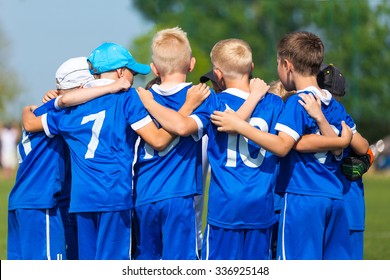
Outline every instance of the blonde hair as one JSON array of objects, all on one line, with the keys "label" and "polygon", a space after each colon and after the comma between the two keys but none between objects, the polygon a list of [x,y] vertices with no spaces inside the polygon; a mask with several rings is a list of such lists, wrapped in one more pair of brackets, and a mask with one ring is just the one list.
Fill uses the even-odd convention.
[{"label": "blonde hair", "polygon": [[270,83],[270,87],[268,91],[269,92],[279,96],[285,101],[292,95],[296,93],[296,91],[287,91],[283,85],[280,80],[275,80],[277,81],[273,81]]},{"label": "blonde hair", "polygon": [[212,64],[214,68],[219,68],[225,77],[233,79],[241,77],[246,74],[250,75],[252,68],[252,51],[248,43],[240,39],[226,39],[222,40],[215,44],[211,51],[210,55]]},{"label": "blonde hair", "polygon": [[192,56],[192,52],[189,41],[185,32],[179,27],[174,27],[176,28],[171,28],[162,30],[156,33],[153,39],[152,44],[152,61],[158,70],[161,75],[165,75],[175,73],[180,73],[187,74],[190,66]]}]

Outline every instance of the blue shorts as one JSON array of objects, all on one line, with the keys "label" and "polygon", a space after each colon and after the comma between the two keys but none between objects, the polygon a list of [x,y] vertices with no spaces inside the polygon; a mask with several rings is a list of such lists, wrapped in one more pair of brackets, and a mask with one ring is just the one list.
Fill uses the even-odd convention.
[{"label": "blue shorts", "polygon": [[137,247],[135,259],[139,260],[154,260],[158,259],[171,260],[193,260],[198,259],[197,252],[197,241],[194,203],[194,199],[191,195],[190,197],[184,197],[172,198],[135,207],[135,220]]},{"label": "blue shorts", "polygon": [[272,226],[266,229],[227,229],[221,228],[208,224],[205,230],[202,252],[202,259],[207,260],[269,260],[271,257],[271,242]]},{"label": "blue shorts", "polygon": [[351,259],[351,250],[349,236],[348,221],[343,200],[334,199],[326,197],[301,195],[286,193],[284,199],[284,205],[282,209],[279,223],[277,253],[277,258],[287,260],[340,260]]},{"label": "blue shorts", "polygon": [[77,227],[76,214],[74,213],[69,213],[69,208],[67,207],[60,207],[61,215],[64,227],[66,245],[66,249],[67,259],[70,260],[77,260],[78,258],[78,248],[77,231]]},{"label": "blue shorts", "polygon": [[363,260],[364,254],[364,231],[362,230],[350,230],[351,249],[352,251],[351,255],[353,260]]},{"label": "blue shorts", "polygon": [[8,211],[8,234],[7,255],[7,259],[12,260],[45,260],[66,259],[65,240],[63,225],[59,209],[57,207],[49,209],[19,209]]},{"label": "blue shorts", "polygon": [[76,213],[77,219],[78,235],[79,259],[84,260],[129,260],[131,256],[131,210],[121,210],[123,211],[99,212],[88,212]]}]

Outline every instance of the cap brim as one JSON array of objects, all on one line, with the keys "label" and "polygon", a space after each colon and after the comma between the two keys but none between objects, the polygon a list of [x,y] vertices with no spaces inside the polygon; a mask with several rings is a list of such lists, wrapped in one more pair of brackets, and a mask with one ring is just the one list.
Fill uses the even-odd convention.
[{"label": "cap brim", "polygon": [[211,71],[207,72],[207,73],[200,77],[200,82],[203,83],[204,83],[210,80],[216,82],[216,80],[212,69]]},{"label": "cap brim", "polygon": [[151,71],[151,69],[149,65],[137,63],[135,63],[130,66],[126,66],[131,70],[139,74],[146,75],[150,73]]}]

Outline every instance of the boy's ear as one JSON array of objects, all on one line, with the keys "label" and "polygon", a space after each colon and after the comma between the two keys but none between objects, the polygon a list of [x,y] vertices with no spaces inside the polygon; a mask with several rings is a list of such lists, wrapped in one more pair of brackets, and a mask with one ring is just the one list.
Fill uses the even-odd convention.
[{"label": "boy's ear", "polygon": [[294,69],[294,67],[290,60],[286,59],[283,60],[283,65],[286,69],[288,72],[293,71]]},{"label": "boy's ear", "polygon": [[218,68],[214,68],[213,70],[214,74],[217,79],[217,83],[218,87],[222,90],[226,89],[226,87],[223,77],[223,72]]},{"label": "boy's ear", "polygon": [[155,75],[156,76],[160,76],[159,73],[158,69],[157,68],[154,64],[153,62],[149,64],[151,65],[150,66],[152,71]]},{"label": "boy's ear", "polygon": [[196,62],[196,61],[195,57],[191,57],[190,65],[189,70],[189,72],[192,72],[195,66]]},{"label": "boy's ear", "polygon": [[121,78],[123,75],[123,68],[118,68],[120,69],[116,69],[116,71],[118,78]]},{"label": "boy's ear", "polygon": [[217,78],[217,80],[221,80],[223,78],[223,74],[221,70],[218,68],[214,68],[213,70],[214,74]]}]

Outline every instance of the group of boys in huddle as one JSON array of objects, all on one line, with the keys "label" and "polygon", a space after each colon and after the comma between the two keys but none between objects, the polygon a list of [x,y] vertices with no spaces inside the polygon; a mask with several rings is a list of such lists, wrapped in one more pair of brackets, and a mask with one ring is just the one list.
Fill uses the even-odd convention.
[{"label": "group of boys in huddle", "polygon": [[[20,164],[15,183],[9,198],[8,239],[8,259],[55,259],[140,260],[163,259],[167,260],[226,259],[363,259],[364,202],[361,206],[363,186],[361,178],[356,181],[345,179],[340,167],[342,161],[351,151],[362,156],[369,152],[368,143],[357,131],[353,120],[329,91],[320,87],[317,80],[324,58],[324,46],[320,38],[313,33],[301,31],[285,35],[277,46],[277,72],[284,89],[297,92],[286,100],[268,92],[270,87],[260,78],[251,79],[254,66],[250,45],[242,39],[226,39],[215,43],[210,54],[216,93],[205,84],[193,85],[187,81],[187,74],[193,70],[196,62],[186,33],[178,27],[161,30],[155,34],[152,44],[152,61],[150,65],[138,63],[126,48],[113,43],[103,43],[88,56],[69,59],[58,68],[56,75],[57,90],[47,92],[42,106],[27,106],[23,111],[23,136],[18,146]],[[205,153],[211,170],[208,194],[207,221],[199,254],[195,200],[204,194],[204,157]],[[354,183],[361,190],[359,200],[363,227],[352,228],[345,195]],[[152,71],[158,78],[148,89],[131,87],[135,76],[148,74]],[[277,237],[276,256],[271,256],[272,235]]]}]

